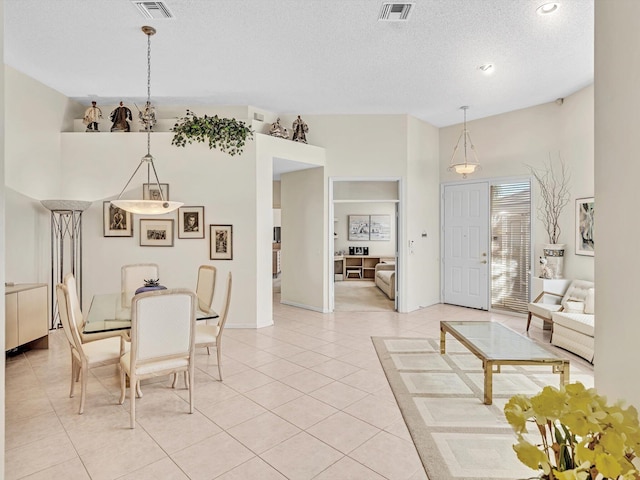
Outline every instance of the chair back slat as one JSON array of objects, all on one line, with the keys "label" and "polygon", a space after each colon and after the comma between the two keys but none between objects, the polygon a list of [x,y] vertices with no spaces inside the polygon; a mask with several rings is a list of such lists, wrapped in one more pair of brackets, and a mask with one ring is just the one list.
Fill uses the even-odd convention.
[{"label": "chair back slat", "polygon": [[73,313],[77,326],[80,331],[84,328],[85,321],[84,316],[81,310],[80,303],[77,291],[77,286],[75,278],[72,273],[69,273],[64,276],[63,282],[67,289],[67,293],[69,297],[70,308]]},{"label": "chair back slat", "polygon": [[230,271],[227,276],[225,297],[223,303],[222,310],[220,313],[220,318],[218,323],[219,329],[217,337],[221,337],[227,319],[230,303],[232,287],[232,274]]},{"label": "chair back slat", "polygon": [[214,296],[217,268],[210,265],[201,265],[198,270],[198,274],[196,290],[196,294],[198,298],[198,308],[203,311],[210,309]]},{"label": "chair back slat", "polygon": [[82,351],[80,336],[73,312],[70,303],[70,297],[67,286],[63,284],[56,284],[56,295],[58,306],[58,311],[63,328],[68,341],[73,351],[80,352]]}]

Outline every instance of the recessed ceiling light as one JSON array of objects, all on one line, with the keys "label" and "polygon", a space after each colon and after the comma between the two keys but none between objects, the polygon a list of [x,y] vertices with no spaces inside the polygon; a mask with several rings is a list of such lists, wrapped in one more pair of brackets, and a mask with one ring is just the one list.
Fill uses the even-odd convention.
[{"label": "recessed ceiling light", "polygon": [[538,14],[543,15],[550,14],[558,10],[560,4],[557,2],[550,2],[544,4],[540,6],[536,10]]},{"label": "recessed ceiling light", "polygon": [[495,68],[493,64],[489,63],[486,63],[478,67],[484,74],[488,75],[493,73]]}]

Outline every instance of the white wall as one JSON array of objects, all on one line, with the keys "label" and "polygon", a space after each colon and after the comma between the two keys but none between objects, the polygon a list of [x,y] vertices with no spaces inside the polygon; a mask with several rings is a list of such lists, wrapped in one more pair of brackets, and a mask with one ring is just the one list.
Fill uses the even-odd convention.
[{"label": "white wall", "polygon": [[[5,138],[5,87],[5,74],[0,76],[0,90],[3,94],[0,99],[0,192],[0,225],[2,225],[2,230],[0,233],[0,285],[4,284],[5,278],[5,240],[6,236],[5,205],[5,147],[6,143]],[[3,355],[0,364],[0,433],[0,472],[4,472],[5,433],[5,397],[4,393],[5,377],[5,359]],[[0,344],[5,346],[5,301],[4,294],[0,300]],[[0,1],[0,59],[3,60],[4,42],[4,3]]]},{"label": "white wall", "polygon": [[327,245],[327,201],[323,168],[315,168],[283,174],[281,178],[282,214],[282,237],[281,260],[282,273],[281,290],[281,303],[302,307],[321,312],[327,311],[328,297],[327,275],[328,271],[326,259],[328,254]]},{"label": "white wall", "polygon": [[640,335],[640,324],[634,302],[638,294],[638,273],[640,269],[640,256],[638,252],[638,239],[640,235],[640,224],[632,215],[631,209],[637,202],[638,179],[640,175],[640,165],[634,153],[637,149],[639,120],[637,106],[640,102],[640,91],[637,86],[640,75],[640,60],[637,54],[637,46],[640,42],[640,31],[637,27],[637,20],[640,16],[640,3],[634,0],[619,0],[615,2],[596,0],[595,7],[595,179],[596,213],[597,217],[596,274],[595,374],[596,388],[612,402],[620,398],[640,408],[640,383],[636,380],[639,365],[638,342]]},{"label": "white wall", "polygon": [[5,185],[23,194],[40,200],[59,198],[61,185],[61,169],[60,132],[68,128],[74,115],[81,116],[84,111],[84,107],[5,64],[4,70],[7,90],[12,93],[5,95],[5,109],[11,121],[6,124],[5,156],[7,160],[5,166]]},{"label": "white wall", "polygon": [[[404,191],[404,213],[403,218],[405,222],[402,232],[407,254],[407,260],[404,271],[399,272],[401,276],[400,284],[403,288],[402,296],[406,298],[405,311],[411,311],[418,308],[439,303],[440,299],[440,239],[439,208],[440,198],[438,153],[438,129],[426,123],[410,117],[408,123],[408,145],[407,160],[408,168]],[[413,245],[409,249],[409,241]]]},{"label": "white wall", "polygon": [[[469,179],[529,176],[526,164],[540,169],[550,158],[556,166],[561,156],[570,172],[571,178],[570,186],[571,198],[560,218],[561,229],[560,242],[566,244],[564,271],[566,278],[594,279],[593,257],[575,256],[575,199],[588,196],[593,192],[593,87],[587,87],[565,99],[561,106],[554,102],[469,122],[467,126],[476,149],[482,169],[478,173],[470,174]],[[461,124],[440,129],[440,177],[443,182],[460,181],[461,177],[453,172],[447,171],[454,146],[462,128]],[[542,245],[548,242],[548,237],[540,221],[536,219],[532,233],[535,251],[534,258],[542,255]],[[533,185],[534,205],[539,205],[539,188],[534,180]]]}]

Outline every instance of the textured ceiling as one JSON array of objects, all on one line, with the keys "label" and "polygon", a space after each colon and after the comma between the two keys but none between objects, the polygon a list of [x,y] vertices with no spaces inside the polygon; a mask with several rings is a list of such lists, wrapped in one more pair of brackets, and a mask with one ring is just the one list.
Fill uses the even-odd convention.
[{"label": "textured ceiling", "polygon": [[[5,63],[72,98],[88,104],[90,98],[107,105],[117,101],[140,102],[146,98],[146,38],[139,27],[149,24],[159,31],[152,39],[152,98],[154,103],[192,106],[200,104],[249,105],[282,114],[409,114],[439,127],[462,122],[461,105],[470,105],[467,119],[471,120],[544,103],[569,95],[593,82],[594,0],[560,0],[560,8],[553,15],[539,16],[535,10],[545,0],[418,0],[408,22],[378,22],[382,0],[165,0],[175,19],[145,19],[130,0],[5,0]],[[477,68],[487,62],[495,64],[494,74],[487,76]]]}]

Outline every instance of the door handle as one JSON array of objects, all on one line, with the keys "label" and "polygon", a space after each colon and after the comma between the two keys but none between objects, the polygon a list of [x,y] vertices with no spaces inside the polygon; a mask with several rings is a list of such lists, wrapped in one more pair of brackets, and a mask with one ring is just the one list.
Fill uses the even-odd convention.
[{"label": "door handle", "polygon": [[485,261],[479,262],[482,264],[487,264],[487,260],[483,260]]}]

